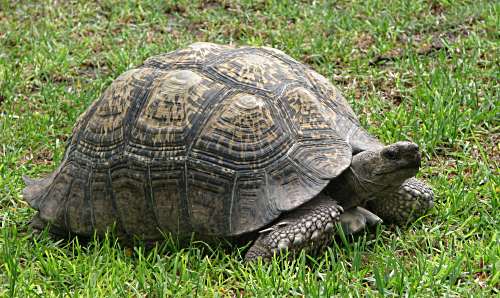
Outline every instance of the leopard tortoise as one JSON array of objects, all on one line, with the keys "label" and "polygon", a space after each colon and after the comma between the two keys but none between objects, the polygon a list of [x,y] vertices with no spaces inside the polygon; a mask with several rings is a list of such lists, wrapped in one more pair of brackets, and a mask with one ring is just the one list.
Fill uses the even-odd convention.
[{"label": "leopard tortoise", "polygon": [[56,230],[86,236],[103,234],[112,226],[119,238],[136,237],[147,240],[161,240],[166,232],[179,236],[197,235],[201,238],[234,239],[244,235],[253,235],[254,242],[246,254],[246,259],[266,258],[285,250],[293,252],[325,244],[336,232],[336,223],[340,223],[347,233],[353,233],[364,227],[382,221],[403,223],[423,214],[433,205],[433,194],[430,187],[413,177],[419,169],[421,156],[417,145],[409,142],[398,142],[386,147],[362,128],[354,112],[339,91],[324,77],[278,50],[265,47],[236,47],[197,42],[183,49],[149,58],[142,65],[119,76],[77,121],[60,166],[45,178],[34,180],[25,177],[24,199],[38,211],[31,224],[37,229],[49,225]]}]

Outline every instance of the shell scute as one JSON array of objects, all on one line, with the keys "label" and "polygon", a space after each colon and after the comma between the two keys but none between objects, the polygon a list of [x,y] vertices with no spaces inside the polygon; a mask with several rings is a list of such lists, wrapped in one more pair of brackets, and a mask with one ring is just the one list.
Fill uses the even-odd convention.
[{"label": "shell scute", "polygon": [[193,148],[197,155],[202,157],[204,153],[210,157],[219,159],[219,163],[234,170],[246,170],[263,168],[268,164],[274,162],[291,147],[291,137],[284,128],[281,119],[277,116],[277,112],[266,100],[255,95],[243,93],[236,93],[225,99],[223,104],[210,118],[203,128]]},{"label": "shell scute", "polygon": [[226,235],[230,233],[230,225],[229,227],[230,218],[229,209],[231,204],[233,181],[233,175],[223,171],[216,167],[195,161],[191,161],[187,163],[188,176],[187,174],[187,192],[189,215],[189,219],[192,229],[204,235]]},{"label": "shell scute", "polygon": [[128,71],[115,80],[104,92],[100,100],[96,101],[79,120],[73,134],[72,144],[79,153],[81,153],[79,159],[88,159],[95,163],[100,163],[105,162],[111,158],[120,155],[127,134],[128,116],[132,110],[137,110],[140,100],[147,91],[147,86],[157,73],[153,70],[149,69],[136,69]]},{"label": "shell scute", "polygon": [[145,239],[159,239],[161,235],[150,193],[149,182],[146,178],[146,171],[139,165],[135,166],[130,163],[114,170],[111,174],[112,195],[120,221],[121,227],[127,235],[136,236]]},{"label": "shell scute", "polygon": [[244,87],[249,87],[270,92],[277,92],[285,82],[297,80],[297,76],[291,67],[281,60],[275,59],[256,49],[253,52],[247,49],[247,53],[245,53],[214,63],[211,67],[214,71],[226,79],[240,84]]},{"label": "shell scute", "polygon": [[178,68],[182,66],[200,66],[202,65],[211,59],[213,59],[222,54],[226,51],[231,49],[231,47],[227,46],[204,42],[198,42],[190,45],[188,47],[171,52],[151,57],[144,62],[144,65],[164,69]]}]

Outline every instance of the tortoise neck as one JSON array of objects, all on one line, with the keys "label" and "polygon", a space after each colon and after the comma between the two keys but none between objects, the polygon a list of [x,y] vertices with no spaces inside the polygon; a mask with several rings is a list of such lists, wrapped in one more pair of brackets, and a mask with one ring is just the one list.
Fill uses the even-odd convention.
[{"label": "tortoise neck", "polygon": [[366,200],[368,196],[369,190],[365,188],[366,184],[362,180],[350,166],[338,177],[332,180],[327,186],[324,191],[329,196],[333,199],[337,201],[344,209],[348,209],[357,206],[363,205]]}]

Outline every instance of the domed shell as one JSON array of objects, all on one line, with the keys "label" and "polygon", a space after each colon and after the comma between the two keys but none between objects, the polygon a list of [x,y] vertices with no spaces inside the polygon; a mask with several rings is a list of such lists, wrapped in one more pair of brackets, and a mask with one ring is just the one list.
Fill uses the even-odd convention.
[{"label": "domed shell", "polygon": [[184,49],[150,58],[141,66],[124,73],[109,86],[101,97],[77,121],[63,161],[56,171],[44,179],[36,181],[27,180],[24,198],[39,211],[41,218],[57,226],[78,234],[89,235],[96,231],[101,234],[114,223],[119,233],[157,240],[166,230],[176,234],[198,233],[202,235],[231,236],[254,231],[268,224],[280,215],[308,201],[320,192],[332,178],[336,177],[350,165],[352,150],[346,139],[346,132],[359,125],[356,117],[341,94],[320,75],[280,51],[269,48],[244,47],[236,48],[206,43],[196,43]]}]

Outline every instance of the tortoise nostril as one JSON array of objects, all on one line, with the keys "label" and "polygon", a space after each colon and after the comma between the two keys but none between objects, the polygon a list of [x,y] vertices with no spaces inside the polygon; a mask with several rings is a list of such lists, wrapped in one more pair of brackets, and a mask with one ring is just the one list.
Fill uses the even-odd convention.
[{"label": "tortoise nostril", "polygon": [[408,143],[407,148],[408,152],[419,152],[419,146],[417,144],[413,143]]}]

